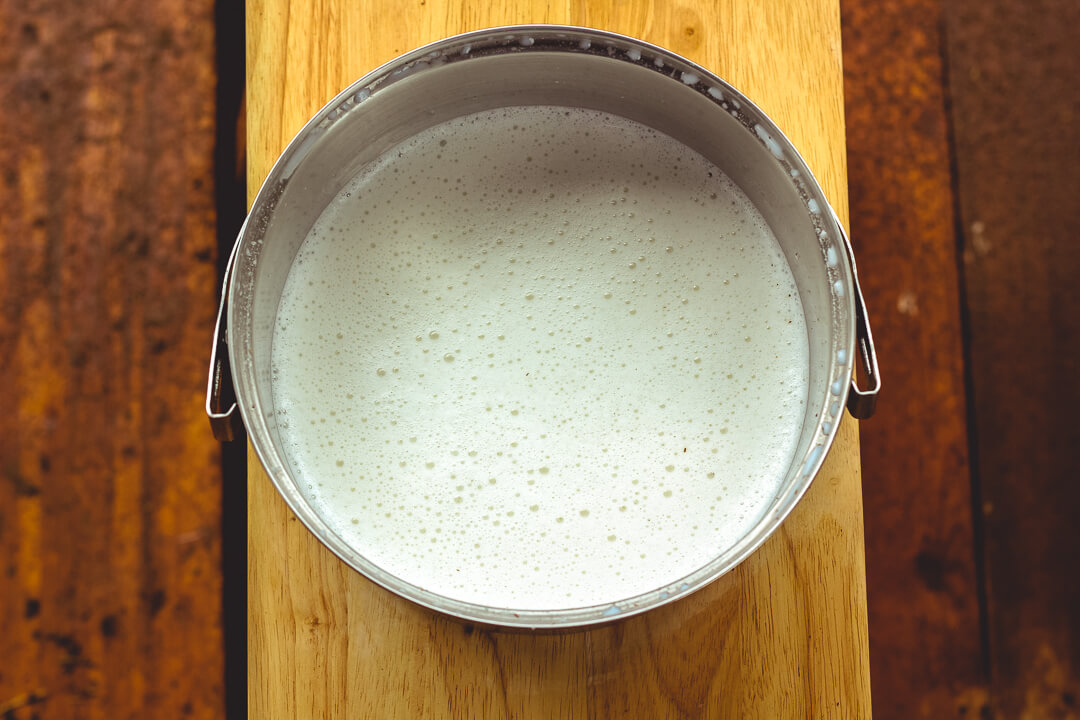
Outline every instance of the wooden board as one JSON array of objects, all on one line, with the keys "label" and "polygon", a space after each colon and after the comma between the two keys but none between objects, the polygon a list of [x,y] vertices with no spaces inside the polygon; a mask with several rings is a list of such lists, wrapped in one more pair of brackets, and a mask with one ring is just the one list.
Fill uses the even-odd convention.
[{"label": "wooden board", "polygon": [[984,542],[989,667],[993,713],[1000,718],[1080,718],[1080,575],[1075,570],[1080,551],[1080,495],[1075,458],[1080,436],[1076,413],[1080,403],[1080,247],[1080,117],[1080,50],[1074,31],[1080,23],[1080,5],[1073,0],[1000,0],[990,5],[972,0],[945,3],[955,135],[958,193],[970,337],[970,366],[982,536]]},{"label": "wooden board", "polygon": [[872,422],[863,424],[862,439],[871,670],[877,720],[976,716],[987,702],[973,526],[959,280],[940,0],[910,0],[892,5],[868,0],[841,1],[852,235],[879,353],[888,372],[886,393]]},{"label": "wooden board", "polygon": [[[254,718],[361,717],[397,718],[806,717],[862,718],[870,715],[861,497],[856,423],[847,418],[821,475],[781,530],[741,567],[693,596],[644,616],[595,630],[551,636],[484,631],[434,615],[374,586],[323,549],[288,511],[252,454],[249,459],[249,713]],[[756,100],[793,139],[845,221],[847,216],[839,10],[834,1],[806,0],[790,4],[737,1],[680,5],[645,2],[498,3],[485,7],[438,0],[398,3],[328,1],[311,6],[292,6],[285,0],[252,0],[248,6],[248,122],[249,188],[256,188],[283,147],[308,117],[349,82],[404,51],[456,32],[512,22],[573,23],[624,32],[663,45],[712,68]]]},{"label": "wooden board", "polygon": [[223,711],[220,547],[220,449],[208,433],[202,403],[208,341],[216,307],[216,250],[212,155],[214,140],[214,3],[204,0],[187,3],[123,1],[73,5],[0,3],[0,161],[3,201],[0,205],[0,552],[0,716],[7,720],[90,718],[217,718]]}]

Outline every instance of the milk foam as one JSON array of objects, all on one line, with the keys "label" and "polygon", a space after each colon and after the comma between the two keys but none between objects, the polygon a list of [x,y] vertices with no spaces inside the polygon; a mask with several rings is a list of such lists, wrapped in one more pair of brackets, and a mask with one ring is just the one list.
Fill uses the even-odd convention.
[{"label": "milk foam", "polygon": [[673,139],[631,121],[580,108],[530,107],[488,111],[435,126],[386,153],[350,183],[324,212],[304,242],[288,277],[278,313],[272,351],[274,396],[284,448],[314,506],[341,537],[374,563],[411,584],[463,601],[519,609],[559,609],[609,603],[677,582],[738,541],[764,512],[790,463],[805,409],[808,378],[808,335],[793,278],[774,236],[745,195],[715,166]]}]

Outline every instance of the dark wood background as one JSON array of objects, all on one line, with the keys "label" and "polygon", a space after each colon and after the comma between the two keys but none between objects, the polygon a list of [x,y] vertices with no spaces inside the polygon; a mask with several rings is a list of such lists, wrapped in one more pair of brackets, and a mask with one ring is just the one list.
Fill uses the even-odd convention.
[{"label": "dark wood background", "polygon": [[[44,0],[0,0],[0,693],[0,720],[91,718],[215,718],[244,716],[244,500],[242,447],[218,447],[201,412],[205,369],[223,255],[243,217],[243,7],[223,0],[66,3]],[[1080,253],[1080,4],[1073,0],[841,0],[852,230],[886,384],[876,417],[862,425],[872,683],[875,716],[890,718],[1080,718],[1080,495],[1079,448]]]}]

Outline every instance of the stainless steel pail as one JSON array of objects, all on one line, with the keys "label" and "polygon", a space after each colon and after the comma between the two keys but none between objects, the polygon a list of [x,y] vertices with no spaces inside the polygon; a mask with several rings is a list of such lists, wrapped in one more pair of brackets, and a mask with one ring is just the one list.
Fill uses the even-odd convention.
[{"label": "stainless steel pail", "polygon": [[[227,274],[212,361],[207,410],[220,437],[229,437],[242,423],[269,476],[294,513],[321,542],[357,571],[408,600],[467,620],[501,626],[547,628],[584,626],[643,612],[690,593],[731,569],[765,541],[801,498],[824,461],[845,405],[858,418],[871,414],[879,385],[876,364],[849,242],[824,194],[795,148],[767,116],[737,90],[702,67],[661,48],[625,36],[584,28],[535,25],[489,29],[448,38],[404,55],[358,80],[319,111],[288,145],[266,179],[236,242]],[[718,165],[752,200],[777,236],[797,284],[807,323],[810,355],[808,403],[795,456],[771,505],[754,527],[733,546],[717,549],[714,559],[679,581],[630,598],[613,598],[604,605],[547,611],[492,607],[455,601],[403,581],[373,563],[336,535],[309,503],[280,446],[271,385],[271,345],[276,313],[287,273],[308,230],[343,186],[381,153],[423,129],[455,117],[499,107],[542,104],[590,108],[629,118],[674,137]],[[862,360],[871,388],[861,391],[853,381],[855,361]]]}]

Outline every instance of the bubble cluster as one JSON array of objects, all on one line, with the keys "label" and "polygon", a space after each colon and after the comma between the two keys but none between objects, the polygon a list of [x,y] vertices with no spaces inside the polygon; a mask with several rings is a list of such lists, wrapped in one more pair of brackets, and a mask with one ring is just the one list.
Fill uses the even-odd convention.
[{"label": "bubble cluster", "polygon": [[417,586],[460,600],[520,609],[555,609],[607,603],[676,582],[734,544],[763,513],[790,463],[806,406],[809,360],[805,322],[791,272],[769,227],[745,196],[717,167],[676,141],[642,125],[593,110],[522,106],[462,117],[422,132],[386,153],[345,187],[313,226],[290,270],[278,312],[272,351],[274,399],[284,448],[313,505],[346,541],[383,569]]}]

